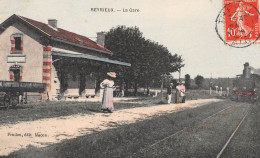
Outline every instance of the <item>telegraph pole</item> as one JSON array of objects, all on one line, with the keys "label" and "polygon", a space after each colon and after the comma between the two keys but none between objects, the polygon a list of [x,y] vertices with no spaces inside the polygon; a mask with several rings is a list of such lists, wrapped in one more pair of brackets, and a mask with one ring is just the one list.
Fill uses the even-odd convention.
[{"label": "telegraph pole", "polygon": [[211,74],[209,86],[209,92],[211,96],[212,93],[212,72]]},{"label": "telegraph pole", "polygon": [[162,75],[161,89],[161,102],[163,102],[163,79],[164,79]]},{"label": "telegraph pole", "polygon": [[180,80],[181,76],[181,69],[180,67],[178,71],[179,73],[179,82],[181,82],[181,78]]}]

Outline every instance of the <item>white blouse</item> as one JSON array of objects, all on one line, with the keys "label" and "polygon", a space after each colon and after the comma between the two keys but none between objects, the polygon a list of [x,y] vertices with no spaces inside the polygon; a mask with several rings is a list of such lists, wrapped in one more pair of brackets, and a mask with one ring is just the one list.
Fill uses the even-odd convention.
[{"label": "white blouse", "polygon": [[105,79],[100,85],[101,88],[105,88],[108,87],[113,88],[114,84],[114,81],[112,80]]}]

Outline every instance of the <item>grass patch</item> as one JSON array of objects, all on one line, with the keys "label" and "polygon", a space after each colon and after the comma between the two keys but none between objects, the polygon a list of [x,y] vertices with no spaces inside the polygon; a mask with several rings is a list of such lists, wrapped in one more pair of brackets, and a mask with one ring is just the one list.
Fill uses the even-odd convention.
[{"label": "grass patch", "polygon": [[219,95],[215,94],[209,95],[209,90],[187,90],[186,94],[186,98],[187,100],[191,100],[204,99],[215,98]]},{"label": "grass patch", "polygon": [[[48,101],[50,102],[38,102],[21,105],[19,105],[15,107],[10,107],[10,109],[3,109],[5,108],[0,109],[0,124],[12,123],[16,123],[19,121],[31,121],[46,118],[50,118],[63,116],[67,116],[77,114],[81,114],[100,113],[101,111],[101,103],[99,102],[74,102],[68,101],[70,102],[61,101],[57,102],[53,101]],[[130,108],[155,105],[158,101],[159,96],[154,98],[152,97],[139,97],[138,99],[130,100],[132,101],[122,102],[115,102],[114,105],[116,110]]]},{"label": "grass patch", "polygon": [[[0,124],[12,123],[16,123],[19,121],[31,121],[46,118],[50,118],[63,116],[67,116],[77,114],[82,114],[99,113],[101,108],[101,102],[69,102],[61,101],[59,102],[51,101],[48,102],[39,102],[31,103],[23,105],[19,105],[6,110],[5,108],[0,109]],[[160,104],[166,104],[166,92],[163,95],[163,101],[161,101],[161,97],[159,94],[157,97],[147,96],[140,96],[136,99],[129,100],[117,102],[114,103],[115,109],[116,110],[130,108],[141,107],[152,106]],[[188,100],[201,98],[205,99],[214,97],[209,95],[203,91],[198,91],[194,92],[188,90],[186,98]]]},{"label": "grass patch", "polygon": [[31,148],[23,149],[12,153],[7,157],[13,157],[17,158],[22,157],[30,158],[39,157],[43,158],[62,157],[78,157],[76,158],[85,157],[96,157],[94,158],[103,157],[125,157],[129,156],[143,148],[144,148],[184,128],[193,126],[205,118],[226,107],[233,103],[230,101],[226,101],[224,102],[220,102],[209,104],[193,109],[189,109],[182,111],[174,113],[151,118],[146,120],[131,124],[119,126],[118,128],[109,129],[104,131],[98,132],[92,134],[79,137],[69,140],[65,140],[60,143],[47,146],[48,147],[41,148],[29,147]]},{"label": "grass patch", "polygon": [[9,123],[14,123],[18,121],[30,121],[45,118],[49,118],[62,116],[66,116],[74,114],[83,113],[90,113],[92,109],[93,110],[98,109],[95,107],[99,104],[92,103],[88,104],[84,103],[72,102],[36,102],[38,103],[33,103],[12,107],[11,108],[6,110],[4,109],[0,110],[0,124]]}]

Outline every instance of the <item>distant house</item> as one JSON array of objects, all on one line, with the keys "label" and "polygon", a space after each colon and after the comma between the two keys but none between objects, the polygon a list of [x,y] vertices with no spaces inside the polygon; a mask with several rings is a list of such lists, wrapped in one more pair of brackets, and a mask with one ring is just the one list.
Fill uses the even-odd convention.
[{"label": "distant house", "polygon": [[53,19],[49,20],[47,24],[14,14],[3,22],[0,26],[0,80],[13,81],[37,82],[46,83],[46,95],[51,99],[56,99],[58,95],[70,97],[77,96],[85,97],[87,95],[94,95],[94,90],[96,87],[97,79],[95,75],[108,67],[120,65],[123,66],[131,66],[131,64],[119,61],[108,59],[114,54],[103,46],[104,42],[104,32],[97,33],[97,43],[84,36],[73,33],[57,27],[57,20]]}]

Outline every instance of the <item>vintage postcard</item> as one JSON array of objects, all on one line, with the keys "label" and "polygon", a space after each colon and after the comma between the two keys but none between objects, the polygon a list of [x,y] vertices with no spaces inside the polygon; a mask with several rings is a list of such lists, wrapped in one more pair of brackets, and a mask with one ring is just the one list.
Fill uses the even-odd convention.
[{"label": "vintage postcard", "polygon": [[0,0],[0,157],[20,158],[86,158],[91,157],[98,158],[125,157],[130,158],[149,157],[218,157],[260,157],[260,128],[259,124],[260,110],[260,55],[259,0],[153,0],[44,0]]}]

